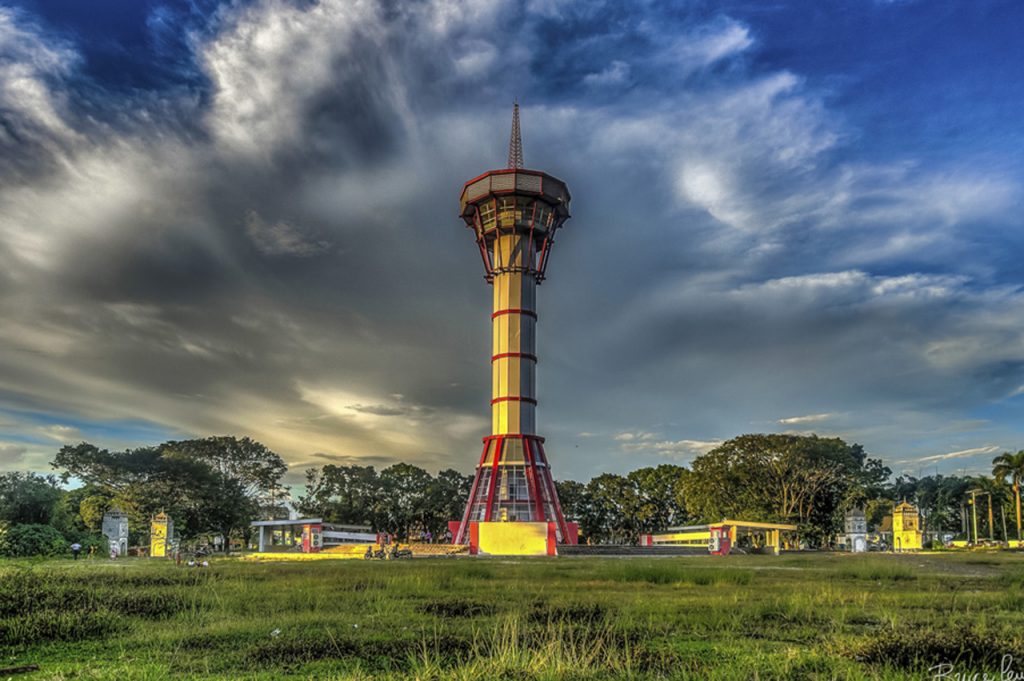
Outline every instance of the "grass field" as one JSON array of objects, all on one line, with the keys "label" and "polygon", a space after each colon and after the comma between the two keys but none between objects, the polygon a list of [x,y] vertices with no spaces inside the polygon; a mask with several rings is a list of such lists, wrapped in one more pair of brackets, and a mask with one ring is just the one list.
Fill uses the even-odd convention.
[{"label": "grass field", "polygon": [[0,668],[37,663],[41,669],[17,679],[312,678],[337,679],[644,679],[667,678],[760,679],[921,679],[934,663],[956,663],[956,673],[998,669],[1004,654],[1016,657],[1015,669],[1024,673],[1024,555],[807,555],[656,558],[436,559],[388,562],[324,561],[309,563],[258,563],[222,558],[205,569],[178,568],[161,560],[0,562]]}]

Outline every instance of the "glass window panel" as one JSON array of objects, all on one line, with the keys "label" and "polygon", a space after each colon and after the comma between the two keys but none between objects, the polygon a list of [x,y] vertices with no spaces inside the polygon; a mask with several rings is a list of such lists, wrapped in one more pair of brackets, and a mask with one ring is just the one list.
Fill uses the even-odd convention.
[{"label": "glass window panel", "polygon": [[533,201],[526,198],[518,198],[516,204],[516,221],[519,226],[524,228],[528,228],[533,214]]},{"label": "glass window panel", "polygon": [[488,231],[494,228],[495,211],[494,202],[488,201],[478,206],[480,221],[482,226],[485,231]]},{"label": "glass window panel", "polygon": [[535,229],[545,230],[548,228],[550,221],[551,211],[550,207],[546,204],[538,202],[537,207],[537,212],[535,220]]},{"label": "glass window panel", "polygon": [[505,439],[505,444],[504,455],[502,461],[509,462],[523,461],[524,459],[522,439]]},{"label": "glass window panel", "polygon": [[549,209],[546,214],[544,224],[545,228],[550,229],[553,223],[554,217],[554,211]]},{"label": "glass window panel", "polygon": [[498,216],[499,226],[503,228],[510,228],[514,226],[515,218],[515,198],[511,197],[504,197],[499,200],[498,205]]}]

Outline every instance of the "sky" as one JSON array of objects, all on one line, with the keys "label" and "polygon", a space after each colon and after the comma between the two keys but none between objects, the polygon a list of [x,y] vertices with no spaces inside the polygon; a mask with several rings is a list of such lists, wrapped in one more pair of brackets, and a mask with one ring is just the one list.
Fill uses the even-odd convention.
[{"label": "sky", "polygon": [[982,473],[1000,451],[1024,449],[1024,233],[1022,229],[1024,5],[1018,2],[648,2],[536,0],[272,0],[242,1],[0,0],[0,470],[46,471],[59,446],[82,441],[117,449],[215,433],[253,436],[284,456],[297,483],[305,468],[327,464],[412,464],[471,472],[488,429],[490,296],[473,239],[457,216],[461,185],[484,171],[504,166],[513,99],[520,102],[525,163],[568,182],[573,216],[560,233],[538,300],[538,425],[557,479],[580,479],[662,463],[685,464],[725,439],[751,432],[817,433],[859,443],[899,474]]}]

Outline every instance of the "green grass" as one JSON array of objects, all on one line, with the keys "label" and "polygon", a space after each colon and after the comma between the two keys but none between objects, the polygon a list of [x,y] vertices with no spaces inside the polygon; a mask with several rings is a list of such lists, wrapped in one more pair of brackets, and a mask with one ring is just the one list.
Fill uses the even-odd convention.
[{"label": "green grass", "polygon": [[38,663],[41,671],[16,678],[35,679],[306,679],[542,680],[547,679],[921,679],[935,663],[955,664],[957,672],[997,671],[1003,655],[1014,655],[1019,673],[1024,671],[1024,555],[975,556],[944,553],[895,556],[808,555],[656,558],[444,559],[385,562],[252,563],[221,558],[206,569],[177,568],[163,560],[0,562],[0,668]]}]

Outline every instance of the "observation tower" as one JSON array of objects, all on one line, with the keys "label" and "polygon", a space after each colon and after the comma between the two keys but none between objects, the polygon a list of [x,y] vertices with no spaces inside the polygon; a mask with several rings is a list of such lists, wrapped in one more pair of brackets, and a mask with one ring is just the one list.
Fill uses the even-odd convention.
[{"label": "observation tower", "polygon": [[544,447],[544,438],[536,434],[536,327],[537,321],[536,288],[544,279],[556,230],[569,218],[570,193],[565,183],[544,172],[524,169],[518,103],[514,107],[507,168],[489,171],[465,183],[460,197],[460,215],[473,233],[484,265],[486,281],[493,287],[491,434],[485,437],[470,496],[454,542],[465,543],[470,522],[522,521],[554,523],[558,543],[575,542],[564,519]]}]

